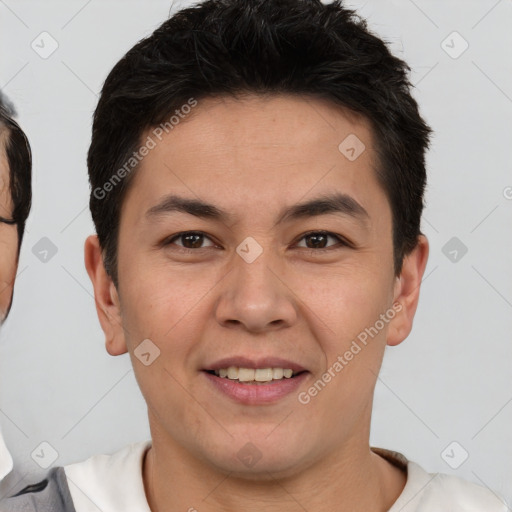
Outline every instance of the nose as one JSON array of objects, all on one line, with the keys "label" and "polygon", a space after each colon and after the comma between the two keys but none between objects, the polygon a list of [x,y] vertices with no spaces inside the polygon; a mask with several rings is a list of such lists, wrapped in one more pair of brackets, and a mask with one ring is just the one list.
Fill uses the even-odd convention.
[{"label": "nose", "polygon": [[297,320],[297,310],[293,292],[286,282],[286,276],[278,262],[272,256],[270,250],[264,250],[257,259],[249,263],[237,254],[234,255],[233,267],[224,280],[216,306],[215,316],[217,320],[223,327],[232,328],[243,327],[246,331],[259,332],[276,330],[292,326]]}]

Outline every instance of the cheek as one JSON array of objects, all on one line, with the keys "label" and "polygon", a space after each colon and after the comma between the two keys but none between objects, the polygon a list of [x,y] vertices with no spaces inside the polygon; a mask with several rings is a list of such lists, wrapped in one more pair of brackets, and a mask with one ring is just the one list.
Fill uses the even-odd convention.
[{"label": "cheek", "polygon": [[362,270],[358,273],[352,266],[351,270],[334,272],[317,289],[308,288],[303,295],[308,298],[305,302],[308,307],[317,314],[328,329],[322,329],[323,334],[319,333],[317,338],[320,346],[325,355],[324,367],[320,369],[320,374],[330,373],[325,378],[328,382],[324,388],[319,385],[323,399],[338,406],[328,410],[331,415],[345,414],[349,411],[355,414],[367,405],[380,367],[385,347],[388,322],[382,321],[380,317],[390,309],[392,300],[392,287],[390,279],[381,272],[373,273]]},{"label": "cheek", "polygon": [[334,342],[355,336],[366,327],[373,324],[389,306],[393,291],[392,280],[382,271],[364,264],[359,266],[351,264],[350,266],[324,269],[314,275],[310,274],[307,279],[296,280],[296,285],[299,297],[303,300],[305,305],[323,321]]},{"label": "cheek", "polygon": [[121,293],[123,298],[122,308],[127,326],[138,330],[140,334],[147,336],[165,337],[167,333],[171,335],[172,331],[179,330],[192,325],[189,318],[200,305],[202,299],[215,284],[215,279],[212,279],[211,273],[206,277],[177,269],[172,272],[168,269],[139,271],[134,269],[126,274],[133,276],[130,283],[124,283]]},{"label": "cheek", "polygon": [[[166,265],[137,262],[134,258],[131,262],[123,261],[123,267],[119,266],[121,306],[126,342],[131,355],[143,340],[148,339],[158,347],[160,354],[156,362],[174,375],[184,375],[192,369],[196,369],[193,358],[198,344],[204,337],[203,332],[208,319],[204,316],[211,311],[211,306],[209,294],[219,279],[213,272],[206,270],[202,273],[185,269],[175,268],[171,270]],[[130,280],[123,280],[123,276],[131,276]],[[139,362],[134,359],[134,365],[140,366]]]},{"label": "cheek", "polygon": [[[167,424],[172,420],[173,424],[180,424],[185,422],[183,403],[190,397],[183,387],[188,388],[187,378],[192,362],[191,356],[200,336],[198,319],[194,306],[199,298],[190,283],[178,277],[170,278],[159,272],[141,272],[125,268],[126,275],[135,277],[128,283],[121,283],[123,287],[120,294],[122,298],[121,309],[125,338],[138,384],[152,414],[156,415],[161,423]],[[149,364],[145,365],[142,353],[149,353]],[[123,275],[120,271],[120,281]],[[155,274],[160,279],[154,279]]]}]

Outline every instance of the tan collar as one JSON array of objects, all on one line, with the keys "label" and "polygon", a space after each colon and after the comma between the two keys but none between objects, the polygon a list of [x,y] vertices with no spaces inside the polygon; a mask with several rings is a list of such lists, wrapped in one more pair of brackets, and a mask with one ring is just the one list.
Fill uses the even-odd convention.
[{"label": "tan collar", "polygon": [[382,457],[395,466],[407,473],[407,467],[408,461],[406,457],[402,454],[398,452],[390,450],[377,447],[370,447],[371,451]]}]

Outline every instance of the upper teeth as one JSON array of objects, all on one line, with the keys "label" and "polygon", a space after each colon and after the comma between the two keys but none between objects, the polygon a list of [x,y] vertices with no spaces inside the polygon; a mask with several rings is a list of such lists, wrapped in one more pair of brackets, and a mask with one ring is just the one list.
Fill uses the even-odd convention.
[{"label": "upper teeth", "polygon": [[273,380],[278,380],[283,378],[291,378],[293,374],[293,369],[273,368],[254,369],[241,367],[229,366],[231,367],[215,370],[215,375],[225,378],[235,380],[237,379],[242,382],[248,382],[252,381],[261,382],[267,382]]}]

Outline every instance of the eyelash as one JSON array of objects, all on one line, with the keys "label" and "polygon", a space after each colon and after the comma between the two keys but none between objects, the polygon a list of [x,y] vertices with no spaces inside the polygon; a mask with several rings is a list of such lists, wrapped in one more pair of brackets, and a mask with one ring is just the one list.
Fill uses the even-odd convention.
[{"label": "eyelash", "polygon": [[[353,248],[354,246],[349,241],[337,234],[323,230],[315,230],[304,233],[298,240],[298,242],[307,237],[313,235],[320,235],[329,236],[337,240],[339,244],[325,248],[310,248],[304,247],[300,249],[316,254],[338,249],[342,247],[348,247]],[[171,236],[163,241],[162,245],[165,246],[171,245],[174,241],[186,235],[200,235],[211,240],[213,242],[207,234],[201,231],[184,231]],[[209,247],[202,247],[194,249],[187,248],[180,246],[176,246],[176,251],[186,254],[198,253],[200,251]]]}]

